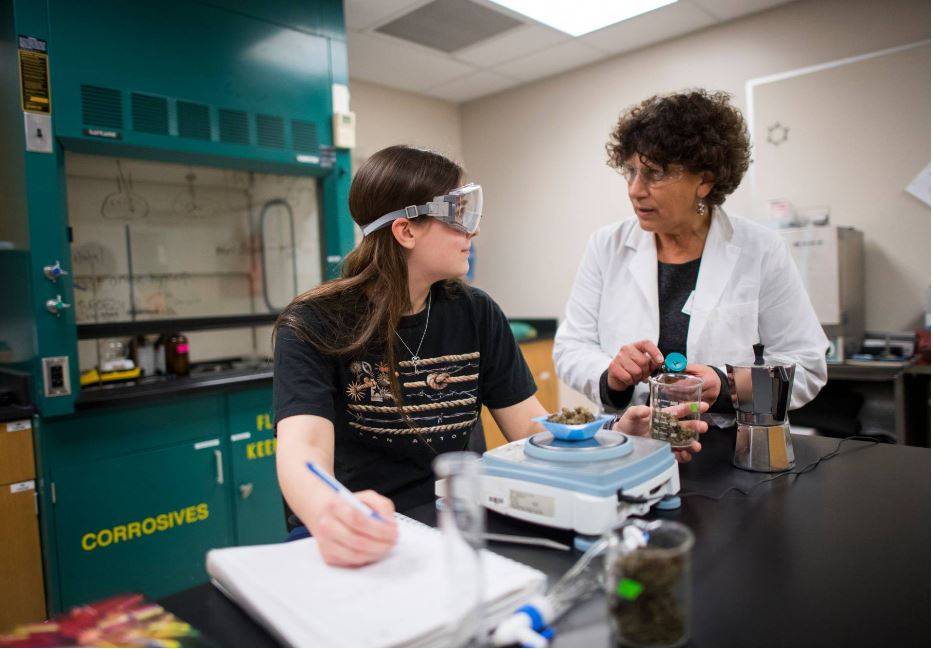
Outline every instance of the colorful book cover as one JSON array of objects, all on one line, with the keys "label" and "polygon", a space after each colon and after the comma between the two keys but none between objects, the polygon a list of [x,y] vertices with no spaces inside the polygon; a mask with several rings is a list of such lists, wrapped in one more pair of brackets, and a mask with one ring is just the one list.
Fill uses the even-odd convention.
[{"label": "colorful book cover", "polygon": [[75,608],[46,622],[20,626],[7,634],[0,634],[0,647],[197,647],[206,646],[200,634],[187,623],[182,621],[158,605],[147,601],[139,594],[117,596]]}]

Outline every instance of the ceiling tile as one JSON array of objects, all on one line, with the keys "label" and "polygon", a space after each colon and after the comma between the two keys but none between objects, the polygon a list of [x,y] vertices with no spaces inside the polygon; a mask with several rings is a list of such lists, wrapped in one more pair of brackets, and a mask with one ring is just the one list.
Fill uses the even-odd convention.
[{"label": "ceiling tile", "polygon": [[514,79],[489,71],[484,70],[428,90],[425,94],[458,103],[474,99],[522,83]]},{"label": "ceiling tile", "polygon": [[628,51],[712,25],[718,22],[704,10],[690,2],[682,0],[675,3],[580,37],[581,42],[608,53],[617,53]]},{"label": "ceiling tile", "polygon": [[431,0],[344,0],[345,21],[348,30],[358,30],[369,29],[380,25],[398,16],[403,15],[425,4]]},{"label": "ceiling tile", "polygon": [[551,28],[537,25],[527,25],[510,30],[510,31],[454,53],[456,58],[481,67],[491,67],[539,51],[563,41],[569,40],[569,36]]},{"label": "ceiling tile", "polygon": [[577,39],[557,44],[544,50],[509,62],[495,67],[494,71],[526,81],[537,79],[559,73],[591,62],[605,57],[605,53],[581,43]]},{"label": "ceiling tile", "polygon": [[689,0],[722,21],[730,20],[788,3],[793,0]]},{"label": "ceiling tile", "polygon": [[477,71],[474,67],[455,60],[431,49],[398,41],[389,37],[351,32],[347,33],[350,77],[412,91],[421,92]]}]

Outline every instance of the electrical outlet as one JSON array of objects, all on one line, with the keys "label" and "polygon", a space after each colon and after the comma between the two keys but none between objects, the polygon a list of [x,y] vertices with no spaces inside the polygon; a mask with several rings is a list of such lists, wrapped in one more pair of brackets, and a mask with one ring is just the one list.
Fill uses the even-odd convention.
[{"label": "electrical outlet", "polygon": [[44,386],[44,392],[46,397],[66,396],[71,394],[69,364],[69,360],[67,356],[61,356],[59,357],[47,357],[42,359]]}]

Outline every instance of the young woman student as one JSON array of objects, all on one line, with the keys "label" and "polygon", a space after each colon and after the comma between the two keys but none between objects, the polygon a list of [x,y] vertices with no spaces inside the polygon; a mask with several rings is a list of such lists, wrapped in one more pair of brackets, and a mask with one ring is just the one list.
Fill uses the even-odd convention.
[{"label": "young woman student", "polygon": [[[535,396],[536,387],[500,307],[485,293],[458,280],[467,270],[471,239],[478,234],[482,210],[482,188],[464,182],[462,167],[435,152],[395,145],[375,153],[356,173],[349,194],[349,210],[365,236],[346,258],[341,276],[298,296],[277,320],[275,337],[274,406],[278,442],[277,468],[281,489],[290,508],[315,538],[324,559],[333,565],[358,566],[378,560],[392,548],[398,535],[392,514],[433,500],[432,460],[440,453],[465,450],[482,405],[486,405],[508,440],[523,438],[538,430],[530,418],[547,413]],[[306,468],[309,459],[335,477],[386,520],[382,523],[351,507]],[[635,434],[647,433],[647,407],[632,408],[615,424],[618,430]]]}]

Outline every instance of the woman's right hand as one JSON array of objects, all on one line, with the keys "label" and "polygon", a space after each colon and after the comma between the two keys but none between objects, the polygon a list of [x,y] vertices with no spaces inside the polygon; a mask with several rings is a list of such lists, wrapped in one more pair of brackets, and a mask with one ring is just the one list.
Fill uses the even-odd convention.
[{"label": "woman's right hand", "polygon": [[654,343],[648,340],[644,340],[624,345],[610,363],[608,370],[608,386],[615,391],[621,391],[648,379],[654,370],[664,362],[664,358],[659,349]]},{"label": "woman's right hand", "polygon": [[324,504],[309,527],[312,534],[317,541],[319,550],[325,562],[331,565],[345,567],[358,567],[378,561],[390,552],[398,539],[398,528],[394,517],[395,509],[391,500],[371,490],[354,493],[356,497],[376,511],[385,521],[379,521],[356,509],[335,494]]}]

